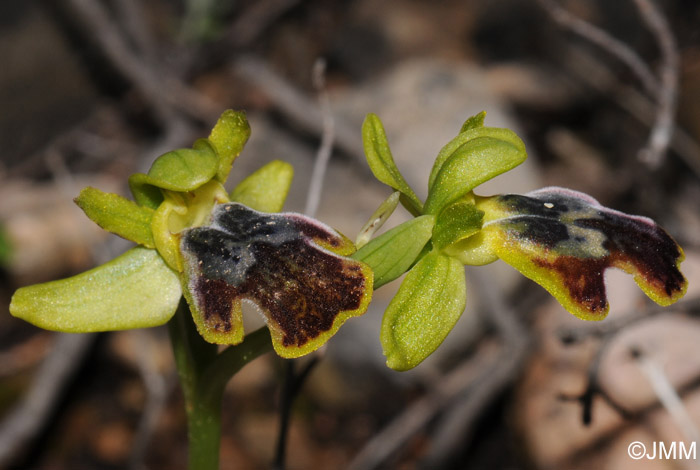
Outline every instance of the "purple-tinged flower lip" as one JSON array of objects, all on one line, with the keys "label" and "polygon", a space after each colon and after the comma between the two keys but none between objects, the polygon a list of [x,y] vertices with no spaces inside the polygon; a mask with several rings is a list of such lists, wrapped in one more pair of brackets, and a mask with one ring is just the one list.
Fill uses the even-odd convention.
[{"label": "purple-tinged flower lip", "polygon": [[236,202],[215,206],[210,225],[187,230],[182,234],[181,249],[185,260],[186,288],[197,325],[205,338],[213,342],[234,344],[242,339],[240,304],[243,299],[251,300],[262,309],[271,332],[275,349],[284,357],[295,357],[314,350],[336,331],[347,318],[364,313],[372,293],[372,272],[366,264],[344,257],[355,249],[352,243],[329,227],[300,214],[290,213],[269,214],[255,211]]},{"label": "purple-tinged flower lip", "polygon": [[630,215],[604,207],[588,195],[563,188],[549,187],[523,195],[504,195],[486,199],[478,207],[486,212],[484,227],[493,250],[499,257],[547,289],[571,312],[582,318],[595,320],[604,318],[609,308],[605,290],[604,271],[611,267],[615,267],[633,275],[636,282],[651,299],[662,305],[668,305],[679,299],[686,291],[687,282],[678,267],[684,258],[683,250],[662,228],[649,218]]}]

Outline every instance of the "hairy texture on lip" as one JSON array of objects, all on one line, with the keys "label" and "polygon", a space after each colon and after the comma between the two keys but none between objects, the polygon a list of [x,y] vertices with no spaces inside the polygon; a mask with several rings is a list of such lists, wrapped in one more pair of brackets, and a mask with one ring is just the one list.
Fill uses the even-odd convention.
[{"label": "hairy texture on lip", "polygon": [[486,212],[484,226],[491,249],[502,259],[547,289],[567,310],[584,319],[597,320],[604,318],[609,309],[604,282],[604,270],[615,267],[633,275],[637,284],[651,299],[662,305],[668,305],[679,299],[686,292],[687,282],[678,267],[684,258],[683,250],[666,232],[651,219],[629,215],[601,206],[596,200],[585,194],[561,188],[546,188],[524,195],[504,195],[486,199],[477,205]]},{"label": "hairy texture on lip", "polygon": [[372,272],[366,264],[344,257],[355,249],[351,242],[330,228],[308,217],[292,213],[270,214],[255,211],[237,203],[218,205],[213,211],[211,225],[184,231],[180,247],[185,260],[186,290],[200,333],[209,341],[222,344],[235,344],[243,339],[241,299],[253,300],[263,311],[277,352],[284,357],[297,357],[317,349],[333,334],[347,318],[365,313],[372,291]]}]

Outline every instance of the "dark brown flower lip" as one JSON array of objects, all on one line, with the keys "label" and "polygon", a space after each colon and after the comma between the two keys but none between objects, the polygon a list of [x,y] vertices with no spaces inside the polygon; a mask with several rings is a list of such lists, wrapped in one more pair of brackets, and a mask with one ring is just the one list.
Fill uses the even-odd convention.
[{"label": "dark brown flower lip", "polygon": [[579,315],[588,318],[603,318],[608,309],[603,272],[610,267],[619,268],[633,275],[640,288],[657,303],[668,305],[683,296],[688,284],[678,267],[684,258],[683,250],[666,231],[649,218],[631,215],[604,207],[588,195],[563,188],[545,188],[525,195],[504,195],[495,197],[494,202],[501,215],[488,224],[496,226],[504,240],[503,246],[494,245],[494,249],[501,258],[550,290],[563,304],[573,305]]},{"label": "dark brown flower lip", "polygon": [[338,327],[337,319],[348,312],[358,314],[364,312],[372,286],[371,270],[362,263],[339,255],[330,250],[347,251],[348,241],[328,227],[303,215],[292,213],[269,214],[258,212],[236,203],[218,205],[213,211],[211,225],[184,230],[181,242],[189,291],[201,324],[215,337],[219,334],[229,336],[234,328],[240,328],[233,316],[242,299],[251,300],[263,310],[274,339],[276,330],[280,348],[304,348],[321,336]]}]

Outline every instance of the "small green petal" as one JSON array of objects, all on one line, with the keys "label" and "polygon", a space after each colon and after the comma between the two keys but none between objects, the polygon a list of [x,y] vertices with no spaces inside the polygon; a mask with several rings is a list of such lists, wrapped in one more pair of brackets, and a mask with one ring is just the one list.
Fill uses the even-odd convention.
[{"label": "small green petal", "polygon": [[217,153],[211,143],[206,139],[198,139],[192,149],[182,149],[169,152],[157,158],[147,174],[137,173],[130,176],[129,185],[136,202],[140,205],[156,209],[163,199],[158,188],[177,192],[185,192],[194,190],[211,180],[216,175],[219,163]]},{"label": "small green petal", "polygon": [[415,216],[422,215],[422,204],[414,192],[402,176],[395,163],[389,147],[388,141],[382,124],[379,118],[374,114],[368,114],[362,126],[362,133],[364,148],[367,160],[371,170],[377,179],[400,192],[402,196],[401,201],[404,206]]},{"label": "small green petal", "polygon": [[458,202],[448,206],[442,210],[437,218],[433,232],[433,243],[436,248],[441,250],[451,245],[467,238],[478,232],[481,228],[484,213],[476,208],[472,202]]},{"label": "small green petal", "polygon": [[430,239],[435,221],[435,217],[428,215],[414,218],[390,230],[374,239],[354,253],[351,257],[368,264],[374,272],[374,288],[376,289],[400,276],[410,268]]},{"label": "small green petal", "polygon": [[507,129],[484,127],[477,127],[461,133],[441,150],[432,169],[429,181],[429,194],[424,207],[424,213],[438,214],[444,207],[468,193],[478,185],[521,164],[527,157],[524,144],[516,134]]},{"label": "small green petal", "polygon": [[453,258],[432,251],[424,257],[409,271],[398,292],[389,305],[384,315],[380,335],[381,341],[389,368],[397,370],[407,370],[416,366],[435,351],[452,329],[464,310],[466,301],[466,286],[464,269],[461,263]]},{"label": "small green petal", "polygon": [[392,215],[399,203],[401,193],[397,191],[389,196],[375,211],[369,219],[367,223],[361,229],[356,238],[355,245],[357,249],[359,249],[368,243],[376,232],[382,227],[388,218]]},{"label": "small green petal", "polygon": [[168,268],[156,251],[141,247],[136,247],[105,264],[70,278],[21,288],[13,296],[10,306],[10,313],[15,316],[44,329],[73,333],[81,333],[151,327],[164,324],[172,317],[178,305],[181,294],[180,282],[176,274]]},{"label": "small green petal", "polygon": [[149,248],[154,248],[155,246],[151,229],[151,223],[154,211],[147,207],[138,205],[132,201],[116,194],[103,192],[95,188],[87,187],[81,191],[80,195],[75,199],[76,204],[84,211],[87,216],[101,227],[126,239]]},{"label": "small green petal", "polygon": [[230,196],[231,201],[238,202],[261,212],[278,212],[282,210],[285,201],[293,178],[293,167],[284,161],[276,160],[267,164],[248,176],[235,187]]},{"label": "small green petal", "polygon": [[238,112],[231,110],[226,110],[221,116],[209,136],[209,140],[217,151],[218,157],[218,166],[216,174],[216,178],[221,184],[225,182],[231,169],[233,162],[241,152],[251,133],[250,127],[244,112]]}]

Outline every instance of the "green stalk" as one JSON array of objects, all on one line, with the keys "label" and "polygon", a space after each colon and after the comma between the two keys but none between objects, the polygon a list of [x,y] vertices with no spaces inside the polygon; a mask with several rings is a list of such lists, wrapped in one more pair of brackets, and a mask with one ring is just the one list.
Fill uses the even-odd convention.
[{"label": "green stalk", "polygon": [[246,336],[241,344],[229,347],[217,355],[217,346],[206,342],[197,332],[187,304],[183,300],[175,315],[168,324],[177,368],[183,390],[188,424],[189,458],[189,470],[218,470],[221,429],[221,407],[224,388],[231,377],[249,362],[272,348],[269,332],[266,328],[262,328]]}]

